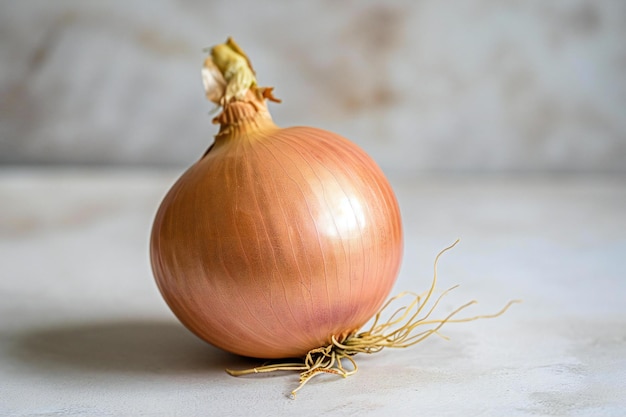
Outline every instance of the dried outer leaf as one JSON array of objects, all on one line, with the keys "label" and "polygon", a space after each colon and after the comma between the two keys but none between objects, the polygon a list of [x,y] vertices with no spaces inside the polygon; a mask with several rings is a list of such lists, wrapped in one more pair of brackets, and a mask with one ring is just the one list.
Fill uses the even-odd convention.
[{"label": "dried outer leaf", "polygon": [[202,79],[207,99],[219,105],[226,90],[226,81],[224,77],[217,66],[216,66],[211,57],[207,57],[204,62],[202,70]]},{"label": "dried outer leaf", "polygon": [[273,102],[280,103],[282,102],[282,100],[275,97],[273,94],[274,87],[258,87],[256,90],[258,97],[260,98],[269,100]]},{"label": "dried outer leaf", "polygon": [[226,91],[222,101],[227,104],[233,98],[238,100],[242,100],[250,88],[256,84],[256,78],[246,56],[239,53],[228,44],[221,44],[214,47],[211,51],[211,57],[214,63],[220,71],[226,81]]},{"label": "dried outer leaf", "polygon": [[202,71],[203,81],[207,98],[217,104],[223,106],[233,100],[246,101],[246,94],[250,91],[260,100],[266,99],[275,102],[282,102],[273,95],[273,87],[258,87],[254,70],[249,59],[245,53],[230,36],[225,43],[217,45],[210,49],[211,55],[205,61]]},{"label": "dried outer leaf", "polygon": [[226,44],[228,46],[235,52],[243,57],[246,61],[250,70],[251,70],[254,75],[256,75],[256,73],[253,68],[250,60],[247,55],[241,48],[234,40],[232,37],[228,37]]}]

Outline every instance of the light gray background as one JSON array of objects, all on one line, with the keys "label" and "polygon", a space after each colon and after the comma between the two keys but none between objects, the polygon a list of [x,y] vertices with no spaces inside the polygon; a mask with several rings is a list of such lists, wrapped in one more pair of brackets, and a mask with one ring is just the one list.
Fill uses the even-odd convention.
[{"label": "light gray background", "polygon": [[200,71],[204,49],[232,35],[250,55],[262,85],[273,85],[284,103],[270,107],[279,125],[311,125],[339,132],[365,148],[387,172],[545,172],[624,173],[626,168],[626,4],[621,0],[514,1],[490,0],[452,1],[268,1],[39,1],[1,1],[0,7],[0,164],[68,164],[188,166],[209,145],[216,130],[208,113],[213,106],[203,98]]}]

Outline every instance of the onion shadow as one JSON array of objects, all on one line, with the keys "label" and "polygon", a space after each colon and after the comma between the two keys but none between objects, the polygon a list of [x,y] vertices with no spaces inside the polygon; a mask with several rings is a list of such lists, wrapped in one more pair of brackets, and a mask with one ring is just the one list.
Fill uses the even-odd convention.
[{"label": "onion shadow", "polygon": [[252,359],[237,356],[218,349],[200,340],[177,322],[159,321],[116,321],[112,322],[85,323],[33,330],[15,336],[11,355],[25,365],[35,367],[41,372],[74,371],[97,373],[130,374],[181,374],[217,372],[223,373],[226,367],[248,367]]}]

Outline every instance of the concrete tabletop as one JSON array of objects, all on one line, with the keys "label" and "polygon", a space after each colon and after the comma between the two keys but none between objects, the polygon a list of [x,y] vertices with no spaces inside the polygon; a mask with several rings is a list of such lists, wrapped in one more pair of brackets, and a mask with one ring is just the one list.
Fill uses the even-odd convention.
[{"label": "concrete tabletop", "polygon": [[439,306],[440,317],[470,299],[480,300],[466,315],[493,313],[511,299],[524,299],[499,318],[445,326],[441,334],[451,339],[433,337],[409,349],[384,351],[371,356],[356,355],[360,371],[345,380],[328,374],[313,380],[292,401],[287,394],[297,385],[298,375],[289,373],[233,378],[223,369],[253,367],[260,361],[229,355],[197,339],[174,318],[158,292],[149,267],[148,238],[155,209],[179,172],[167,171],[62,169],[2,169],[0,175],[0,416],[311,416],[315,415],[456,416],[626,416],[626,177],[510,177],[452,176],[391,179],[401,205],[406,236],[405,259],[394,292],[427,290],[436,253],[460,237],[460,244],[440,259],[439,290],[461,283]]}]

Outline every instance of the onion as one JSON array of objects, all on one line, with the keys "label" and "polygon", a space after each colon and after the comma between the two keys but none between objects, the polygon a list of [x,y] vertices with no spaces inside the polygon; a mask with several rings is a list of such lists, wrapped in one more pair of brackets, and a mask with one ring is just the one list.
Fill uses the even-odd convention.
[{"label": "onion", "polygon": [[[224,44],[215,46],[205,61],[202,73],[207,98],[223,108],[214,121],[221,127],[208,151],[180,177],[165,197],[156,214],[150,242],[151,263],[158,287],[169,307],[185,326],[208,343],[235,354],[266,359],[301,358],[299,362],[276,363],[242,371],[226,370],[232,375],[289,370],[301,371],[299,390],[311,377],[324,372],[346,376],[356,372],[355,353],[373,353],[387,347],[406,348],[437,332],[443,324],[501,315],[511,303],[496,315],[454,319],[456,314],[475,302],[465,304],[442,319],[429,319],[443,292],[430,309],[424,309],[435,289],[437,257],[431,288],[424,294],[402,293],[381,307],[396,281],[404,248],[399,206],[389,183],[376,163],[358,146],[336,134],[311,127],[280,128],[273,123],[265,100],[277,101],[270,88],[259,88],[249,59],[231,38]],[[383,314],[395,300],[408,295],[412,300],[383,321]],[[358,331],[373,317],[370,330]],[[432,325],[431,329],[414,332],[421,325]]]},{"label": "onion", "polygon": [[222,126],[210,150],[183,174],[166,196],[159,209],[154,224],[151,242],[152,265],[159,288],[169,306],[182,323],[198,336],[217,347],[237,354],[262,358],[301,357],[312,349],[329,344],[333,336],[341,341],[365,324],[377,311],[392,289],[400,266],[403,244],[400,212],[393,191],[380,168],[363,150],[341,136],[320,129],[305,127],[279,128],[273,123],[265,104],[265,96],[248,87],[239,100],[236,93],[225,102],[222,114],[215,119]]}]

